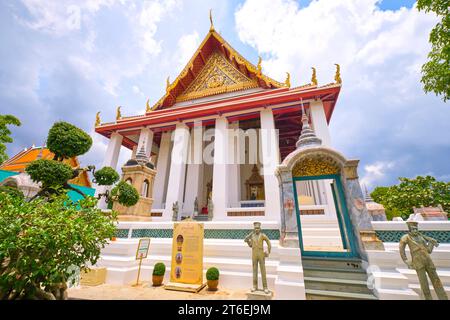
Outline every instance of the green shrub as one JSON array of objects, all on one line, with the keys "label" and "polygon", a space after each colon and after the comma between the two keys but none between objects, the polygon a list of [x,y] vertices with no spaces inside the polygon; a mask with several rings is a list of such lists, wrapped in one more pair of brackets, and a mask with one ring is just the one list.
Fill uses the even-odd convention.
[{"label": "green shrub", "polygon": [[112,185],[118,181],[119,181],[120,177],[118,173],[111,167],[107,166],[95,172],[94,175],[97,184],[100,185],[105,185],[107,186]]},{"label": "green shrub", "polygon": [[219,271],[216,267],[212,267],[208,269],[206,273],[206,279],[209,280],[218,280],[219,278]]},{"label": "green shrub", "polygon": [[6,193],[14,197],[23,199],[24,197],[23,193],[18,189],[14,187],[8,186],[0,186],[0,193]]},{"label": "green shrub", "polygon": [[40,159],[32,162],[27,166],[25,170],[30,176],[33,181],[42,183],[42,187],[45,188],[53,186],[58,186],[62,185],[72,178],[73,172],[72,168],[68,165],[62,162],[57,161],[53,160]]},{"label": "green shrub", "polygon": [[55,159],[69,158],[81,155],[87,152],[90,148],[92,144],[92,139],[86,132],[67,122],[56,122],[49,131],[47,142],[48,149],[55,154]]},{"label": "green shrub", "polygon": [[111,196],[115,199],[121,204],[128,207],[135,205],[138,202],[139,198],[139,194],[137,190],[131,185],[127,183],[124,181],[120,181],[111,191]]},{"label": "green shrub", "polygon": [[100,257],[101,250],[115,234],[116,230],[115,220],[117,215],[113,212],[106,217],[97,206],[97,199],[88,196],[75,204],[65,195],[54,197],[49,201],[43,198],[38,198],[31,202],[0,192],[0,299],[63,299],[64,295],[53,290],[55,286],[64,286],[68,282],[73,284],[76,279],[73,274],[78,268],[82,271],[90,266],[95,264]]},{"label": "green shrub", "polygon": [[166,268],[164,263],[158,262],[160,263],[156,263],[153,270],[153,275],[156,276],[163,276],[165,273]]}]

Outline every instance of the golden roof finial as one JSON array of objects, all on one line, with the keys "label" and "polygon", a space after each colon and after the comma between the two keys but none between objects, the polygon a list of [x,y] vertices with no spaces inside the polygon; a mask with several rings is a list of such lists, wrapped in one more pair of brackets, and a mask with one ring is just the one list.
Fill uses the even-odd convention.
[{"label": "golden roof finial", "polygon": [[285,81],[285,85],[290,88],[291,85],[290,80],[290,73],[288,72],[286,72],[287,76]]},{"label": "golden roof finial", "polygon": [[146,104],[146,112],[151,112],[152,111],[150,105],[149,104],[149,100],[151,99],[147,99]]},{"label": "golden roof finial", "polygon": [[257,75],[261,75],[262,73],[262,58],[259,56],[257,67]]},{"label": "golden roof finial", "polygon": [[339,64],[335,64],[336,68],[336,71],[335,78],[334,78],[336,83],[341,84],[342,82],[342,80],[340,74],[340,66]]},{"label": "golden roof finial", "polygon": [[318,84],[316,73],[316,68],[312,67],[313,72],[312,73],[311,84],[317,86]]},{"label": "golden roof finial", "polygon": [[121,111],[120,112],[121,106],[118,106],[116,112],[116,120],[118,120],[122,118]]},{"label": "golden roof finial", "polygon": [[100,111],[96,113],[95,127],[99,126],[101,122],[100,117]]},{"label": "golden roof finial", "polygon": [[212,16],[212,10],[211,8],[209,12],[210,26],[210,31],[214,31],[213,19]]},{"label": "golden roof finial", "polygon": [[166,80],[166,90],[168,93],[170,86],[170,76],[168,76]]}]

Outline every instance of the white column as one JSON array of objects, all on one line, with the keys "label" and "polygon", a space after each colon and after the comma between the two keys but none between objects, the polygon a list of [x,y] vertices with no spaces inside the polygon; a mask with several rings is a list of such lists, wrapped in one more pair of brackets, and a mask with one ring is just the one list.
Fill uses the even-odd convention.
[{"label": "white column", "polygon": [[[203,137],[203,128],[200,123],[191,130],[191,134],[188,153],[189,159],[187,167],[186,182],[185,197],[185,201],[183,211],[186,215],[192,216],[194,209],[195,198],[199,198],[200,187],[202,179],[202,169]],[[199,206],[199,212],[201,209]]]},{"label": "white column", "polygon": [[266,109],[261,111],[260,115],[261,119],[261,139],[262,159],[264,180],[265,196],[265,215],[267,219],[280,221],[280,194],[278,180],[275,175],[275,170],[280,161],[278,138],[273,115],[272,110]]},{"label": "white column", "polygon": [[135,159],[135,158],[137,151],[138,146],[136,145],[134,146],[133,147],[132,152],[131,159]]},{"label": "white column", "polygon": [[161,137],[161,141],[159,150],[156,170],[157,172],[155,178],[154,186],[153,191],[153,197],[154,201],[152,207],[156,209],[163,209],[164,196],[166,189],[168,172],[169,164],[170,152],[171,136],[171,132],[164,132]]},{"label": "white column", "polygon": [[213,213],[213,220],[227,220],[227,197],[228,199],[227,190],[228,192],[227,183],[228,182],[227,175],[227,171],[228,139],[228,120],[224,117],[218,117],[215,122],[214,158],[213,169],[213,182],[212,191]]},{"label": "white column", "polygon": [[185,183],[185,178],[188,146],[189,142],[189,131],[187,127],[184,123],[178,123],[174,132],[173,146],[171,156],[170,170],[167,190],[166,203],[163,215],[163,220],[172,220],[172,204],[178,201],[178,208],[179,206],[178,216],[181,216],[183,204],[183,195]]},{"label": "white column", "polygon": [[150,157],[153,143],[153,135],[154,137],[153,131],[147,128],[143,128],[140,133],[137,151],[138,153],[140,149],[141,148],[143,143],[145,142],[145,151],[148,158]]},{"label": "white column", "polygon": [[228,174],[228,203],[230,207],[239,207],[239,203],[241,190],[240,185],[240,165],[239,161],[240,157],[239,150],[239,122],[236,121],[229,125],[230,130],[234,130],[229,135],[229,146],[228,153],[229,157]]},{"label": "white column", "polygon": [[[105,157],[102,166],[102,168],[107,166],[116,169],[122,143],[123,136],[115,132],[111,136],[105,153]],[[104,193],[107,189],[111,189],[111,187],[103,186],[97,186],[95,196],[96,196],[100,193]],[[103,196],[98,203],[98,207],[102,209],[106,209],[108,207]]]},{"label": "white column", "polygon": [[331,139],[327,122],[326,118],[323,104],[321,100],[317,100],[315,101],[310,101],[310,114],[313,128],[317,137],[321,138],[323,146],[331,146]]}]

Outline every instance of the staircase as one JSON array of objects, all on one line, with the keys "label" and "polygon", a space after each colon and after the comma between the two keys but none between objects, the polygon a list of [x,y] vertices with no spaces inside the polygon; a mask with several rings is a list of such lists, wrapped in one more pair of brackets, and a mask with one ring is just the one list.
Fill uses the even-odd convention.
[{"label": "staircase", "polygon": [[361,260],[356,258],[322,258],[302,257],[306,295],[307,300],[376,300],[377,298],[367,286],[367,275],[361,264]]}]

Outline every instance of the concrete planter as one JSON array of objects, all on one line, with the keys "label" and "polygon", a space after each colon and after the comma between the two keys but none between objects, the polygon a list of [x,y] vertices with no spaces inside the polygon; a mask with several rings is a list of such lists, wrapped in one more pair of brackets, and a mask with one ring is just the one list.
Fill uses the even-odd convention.
[{"label": "concrete planter", "polygon": [[207,280],[208,290],[211,291],[217,291],[218,289],[218,280]]},{"label": "concrete planter", "polygon": [[153,286],[161,286],[164,278],[164,275],[160,276],[156,275],[152,275],[152,278]]}]

